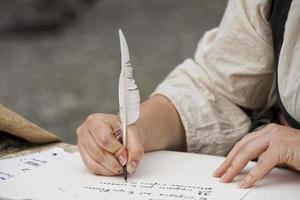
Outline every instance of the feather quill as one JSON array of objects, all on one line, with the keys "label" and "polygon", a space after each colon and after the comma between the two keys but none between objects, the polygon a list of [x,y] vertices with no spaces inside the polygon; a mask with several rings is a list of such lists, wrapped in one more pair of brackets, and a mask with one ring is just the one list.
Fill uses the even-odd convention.
[{"label": "feather quill", "polygon": [[140,96],[138,88],[133,77],[133,69],[131,65],[128,47],[125,37],[121,29],[119,29],[119,33],[121,52],[121,71],[119,79],[119,113],[122,126],[123,141],[123,145],[127,146],[126,145],[126,137],[127,139],[126,128],[127,126],[134,123],[138,119],[139,115],[140,100]]}]

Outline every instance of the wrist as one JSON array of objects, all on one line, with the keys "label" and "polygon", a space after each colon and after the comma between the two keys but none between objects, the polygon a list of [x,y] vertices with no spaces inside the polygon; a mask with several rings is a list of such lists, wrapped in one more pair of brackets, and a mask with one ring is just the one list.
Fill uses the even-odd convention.
[{"label": "wrist", "polygon": [[132,129],[138,133],[141,138],[145,151],[152,151],[151,146],[149,146],[149,142],[150,144],[152,139],[151,136],[151,132],[149,132],[153,129],[153,125],[152,120],[153,114],[151,111],[151,106],[150,108],[148,104],[147,106],[149,100],[147,100],[140,105],[140,114],[138,119],[135,123],[131,125]]},{"label": "wrist", "polygon": [[141,115],[138,120],[133,124],[129,126],[129,128],[137,133],[140,137],[142,143],[145,148],[145,143],[147,140],[147,138],[146,138],[148,130],[147,125],[147,124],[143,122],[147,120],[142,119]]}]

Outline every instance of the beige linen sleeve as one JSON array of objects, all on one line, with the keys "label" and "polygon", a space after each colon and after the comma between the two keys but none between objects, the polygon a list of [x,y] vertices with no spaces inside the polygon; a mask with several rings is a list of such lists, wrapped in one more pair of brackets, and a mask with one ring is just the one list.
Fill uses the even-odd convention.
[{"label": "beige linen sleeve", "polygon": [[218,155],[226,155],[236,142],[249,132],[251,121],[241,107],[249,109],[263,109],[270,106],[274,103],[274,84],[273,53],[271,33],[266,17],[268,12],[269,6],[268,0],[255,1],[251,0],[230,0],[228,4],[220,26],[205,33],[198,46],[194,59],[188,59],[174,69],[156,89],[152,95],[160,94],[166,96],[175,106],[180,116],[185,130],[187,141],[187,151],[194,152]]}]

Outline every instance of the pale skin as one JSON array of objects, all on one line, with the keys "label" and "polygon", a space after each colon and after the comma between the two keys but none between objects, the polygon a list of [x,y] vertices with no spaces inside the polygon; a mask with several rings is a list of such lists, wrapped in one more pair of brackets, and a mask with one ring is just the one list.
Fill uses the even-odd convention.
[{"label": "pale skin", "polygon": [[172,103],[165,97],[160,95],[156,95],[148,100],[141,104],[139,118],[136,123],[130,125],[127,129],[127,149],[114,137],[112,135],[113,130],[118,129],[120,125],[119,117],[116,115],[100,114],[93,114],[89,116],[77,130],[78,142],[78,148],[84,162],[89,169],[96,174],[103,175],[118,175],[123,172],[122,165],[127,164],[127,171],[133,174],[142,159],[144,152],[166,149],[173,150],[185,150],[185,137],[184,130],[179,117]]},{"label": "pale skin", "polygon": [[[113,136],[112,132],[120,127],[120,122],[117,115],[99,114],[93,114],[89,116],[77,130],[78,140],[78,149],[86,166],[95,174],[109,176],[122,174],[123,170],[122,166],[127,164],[127,170],[130,174],[134,173],[141,161],[145,152],[160,150],[169,150],[186,151],[186,141],[184,129],[178,113],[172,103],[165,97],[161,95],[155,95],[148,100],[141,104],[140,115],[138,121],[128,127],[127,144],[127,149],[125,149],[118,139]],[[271,124],[260,130],[249,134],[236,144],[227,157],[223,164],[215,171],[213,175],[220,178],[220,181],[225,183],[230,182],[236,177],[250,160],[258,158],[258,162],[239,184],[240,188],[247,188],[252,186],[270,172],[272,168],[279,164],[284,164],[296,170],[300,171],[300,130],[274,124]]]}]

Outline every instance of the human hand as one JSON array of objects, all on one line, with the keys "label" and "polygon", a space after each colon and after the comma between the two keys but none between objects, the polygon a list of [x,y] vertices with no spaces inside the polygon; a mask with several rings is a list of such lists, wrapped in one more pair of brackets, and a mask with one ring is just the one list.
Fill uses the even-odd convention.
[{"label": "human hand", "polygon": [[134,173],[144,154],[144,142],[139,128],[134,124],[128,127],[127,128],[127,149],[125,149],[118,139],[113,135],[113,131],[121,127],[121,125],[118,116],[106,114],[91,114],[76,131],[78,139],[77,147],[86,166],[94,173],[100,175],[118,175],[123,173],[123,166],[127,163],[127,170],[130,174]]},{"label": "human hand", "polygon": [[239,183],[240,188],[245,188],[252,187],[257,181],[261,179],[267,174],[278,164],[285,164],[290,167],[299,171],[300,169],[300,130],[295,129],[275,124],[270,124],[258,131],[249,134],[236,144],[232,150],[231,150],[223,164],[212,174],[216,177],[221,177],[220,181],[226,183],[231,182],[241,171],[245,167],[249,161],[258,157],[258,161],[251,171],[246,176],[240,184]]}]

